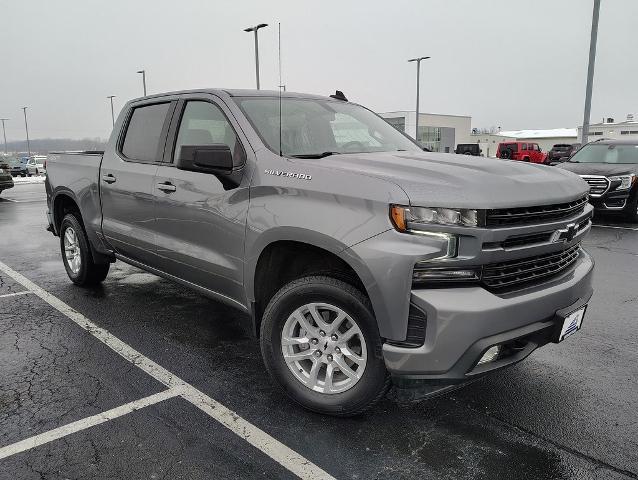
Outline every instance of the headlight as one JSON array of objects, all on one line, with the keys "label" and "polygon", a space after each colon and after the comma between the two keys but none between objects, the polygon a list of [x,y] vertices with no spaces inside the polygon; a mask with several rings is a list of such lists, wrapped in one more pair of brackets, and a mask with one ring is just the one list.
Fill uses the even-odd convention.
[{"label": "headlight", "polygon": [[447,225],[471,227],[476,227],[478,224],[478,211],[474,209],[462,209],[435,207],[409,207],[392,205],[390,209],[390,216],[393,224],[398,231],[403,232],[417,232],[424,229],[422,227],[428,225]]},{"label": "headlight", "polygon": [[632,174],[627,175],[615,176],[609,177],[610,182],[620,181],[620,185],[615,190],[628,190],[636,181],[636,175]]}]

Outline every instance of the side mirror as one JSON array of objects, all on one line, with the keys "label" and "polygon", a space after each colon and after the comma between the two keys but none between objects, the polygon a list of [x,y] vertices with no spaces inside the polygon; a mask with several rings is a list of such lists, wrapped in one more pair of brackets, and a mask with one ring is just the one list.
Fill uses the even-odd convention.
[{"label": "side mirror", "polygon": [[228,174],[232,172],[233,168],[233,162],[232,153],[229,147],[224,144],[214,144],[210,145],[182,145],[179,157],[175,165],[179,169],[213,174],[217,173]]}]

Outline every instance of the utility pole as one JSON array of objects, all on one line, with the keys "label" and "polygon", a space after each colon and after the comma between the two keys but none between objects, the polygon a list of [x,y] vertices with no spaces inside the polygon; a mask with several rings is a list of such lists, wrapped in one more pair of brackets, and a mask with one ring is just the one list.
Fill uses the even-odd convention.
[{"label": "utility pole", "polygon": [[106,98],[110,100],[111,111],[112,117],[112,124],[114,127],[114,115],[113,98],[117,97],[115,95],[111,95],[106,97]]},{"label": "utility pole", "polygon": [[143,90],[144,96],[147,96],[146,80],[145,75],[145,70],[142,70],[135,72],[142,75],[143,86]]},{"label": "utility pole", "polygon": [[6,155],[8,153],[7,148],[6,132],[5,125],[5,121],[10,120],[9,118],[1,118],[0,120],[2,123],[3,130],[4,144],[4,151]]},{"label": "utility pole", "polygon": [[600,0],[594,0],[590,42],[589,56],[586,87],[584,113],[581,143],[585,145],[588,141],[592,92],[597,42],[598,26],[599,20]]},{"label": "utility pole", "polygon": [[255,26],[244,29],[245,32],[254,32],[255,52],[255,57],[256,79],[256,87],[259,91],[260,88],[259,71],[259,64],[258,41],[258,30],[269,25],[262,23]]},{"label": "utility pole", "polygon": [[415,58],[407,60],[410,62],[416,62],[417,66],[416,87],[416,119],[415,134],[415,138],[418,144],[421,145],[418,138],[419,116],[419,108],[420,78],[420,65],[421,61],[427,59],[432,58],[428,56]]},{"label": "utility pole", "polygon": [[24,115],[27,144],[27,149],[29,158],[31,156],[30,145],[27,116],[26,111],[28,107],[26,106],[22,107]]}]

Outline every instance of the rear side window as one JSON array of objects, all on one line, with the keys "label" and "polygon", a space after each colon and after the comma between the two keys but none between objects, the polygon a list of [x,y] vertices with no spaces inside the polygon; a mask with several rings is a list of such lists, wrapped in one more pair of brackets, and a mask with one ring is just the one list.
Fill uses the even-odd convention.
[{"label": "rear side window", "polygon": [[128,159],[146,162],[158,161],[158,152],[162,131],[170,103],[161,103],[135,108],[131,116],[122,147],[122,154]]}]

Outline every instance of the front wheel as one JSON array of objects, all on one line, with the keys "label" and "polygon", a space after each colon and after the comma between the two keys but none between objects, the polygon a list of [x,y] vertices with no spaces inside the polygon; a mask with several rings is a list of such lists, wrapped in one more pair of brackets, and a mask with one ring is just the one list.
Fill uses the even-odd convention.
[{"label": "front wheel", "polygon": [[96,264],[93,259],[89,242],[86,233],[82,224],[78,219],[75,214],[71,213],[65,216],[61,224],[60,231],[60,246],[64,265],[69,277],[74,284],[81,286],[88,286],[95,285],[103,281],[106,277],[110,267],[110,263]]},{"label": "front wheel", "polygon": [[311,276],[295,280],[282,287],[270,301],[264,313],[261,328],[261,347],[263,359],[272,378],[295,402],[310,410],[320,413],[341,416],[356,415],[369,408],[382,398],[389,386],[390,381],[381,353],[382,344],[369,300],[363,293],[347,283],[325,276]]}]

